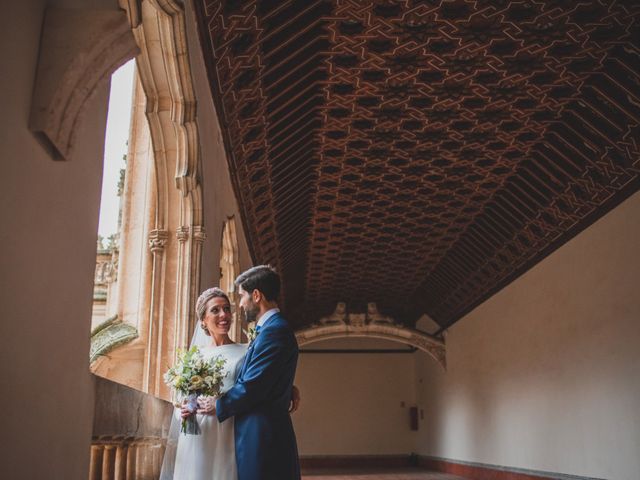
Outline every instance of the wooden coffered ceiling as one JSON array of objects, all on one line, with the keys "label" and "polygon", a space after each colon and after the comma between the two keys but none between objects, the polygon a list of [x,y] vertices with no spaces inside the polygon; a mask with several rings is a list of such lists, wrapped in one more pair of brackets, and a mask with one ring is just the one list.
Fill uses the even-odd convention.
[{"label": "wooden coffered ceiling", "polygon": [[284,279],[283,305],[298,328],[332,311],[338,300],[363,311],[366,302],[376,301],[380,310],[409,325],[426,312],[444,329],[640,188],[640,3],[631,0],[455,1],[194,0],[202,49],[225,141],[229,164],[255,262],[277,265]]}]

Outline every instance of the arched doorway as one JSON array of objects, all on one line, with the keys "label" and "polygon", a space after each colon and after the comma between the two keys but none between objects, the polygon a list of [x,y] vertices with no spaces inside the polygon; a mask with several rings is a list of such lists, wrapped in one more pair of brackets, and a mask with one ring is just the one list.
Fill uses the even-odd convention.
[{"label": "arched doorway", "polygon": [[321,466],[324,458],[341,459],[348,461],[372,457],[381,458],[392,463],[405,461],[413,451],[418,427],[418,364],[427,357],[436,362],[443,371],[446,367],[445,341],[415,329],[404,327],[379,312],[375,303],[369,303],[366,312],[349,312],[346,304],[340,302],[332,315],[321,319],[314,325],[296,332],[300,353],[296,383],[302,391],[301,409],[293,417],[298,439],[300,453],[305,463]]}]

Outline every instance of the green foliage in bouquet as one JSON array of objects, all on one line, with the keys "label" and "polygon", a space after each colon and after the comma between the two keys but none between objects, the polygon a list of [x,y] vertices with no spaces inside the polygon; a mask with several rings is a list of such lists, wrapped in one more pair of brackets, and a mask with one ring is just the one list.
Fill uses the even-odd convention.
[{"label": "green foliage in bouquet", "polygon": [[[168,369],[164,376],[165,383],[174,390],[178,398],[186,400],[192,412],[196,410],[196,400],[198,396],[219,396],[225,375],[224,368],[226,361],[221,355],[206,361],[196,345],[187,350],[178,350],[176,363]],[[182,422],[182,432],[187,433],[199,434],[199,430],[193,414]]]},{"label": "green foliage in bouquet", "polygon": [[167,371],[164,377],[165,383],[181,396],[187,396],[194,393],[198,395],[213,396],[219,395],[223,380],[225,376],[223,373],[226,361],[222,356],[217,356],[209,360],[205,360],[197,346],[194,346],[187,350],[179,350],[176,363]]}]

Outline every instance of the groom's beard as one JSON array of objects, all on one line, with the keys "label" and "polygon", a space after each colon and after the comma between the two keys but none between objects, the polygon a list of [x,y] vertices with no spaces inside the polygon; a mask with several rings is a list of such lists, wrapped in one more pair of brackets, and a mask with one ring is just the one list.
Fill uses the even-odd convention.
[{"label": "groom's beard", "polygon": [[251,301],[250,302],[250,303],[246,309],[245,310],[245,318],[248,324],[249,323],[254,322],[257,318],[259,311],[259,306]]}]

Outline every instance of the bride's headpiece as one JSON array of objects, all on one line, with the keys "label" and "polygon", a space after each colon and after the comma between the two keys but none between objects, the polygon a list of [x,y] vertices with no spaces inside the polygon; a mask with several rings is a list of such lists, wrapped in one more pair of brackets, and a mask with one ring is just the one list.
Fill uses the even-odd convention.
[{"label": "bride's headpiece", "polygon": [[210,335],[203,323],[204,318],[206,313],[206,307],[209,301],[214,298],[223,298],[229,303],[231,303],[227,294],[223,290],[218,287],[212,287],[202,292],[198,298],[196,302],[195,310],[196,312],[197,320],[200,324],[205,334]]}]

